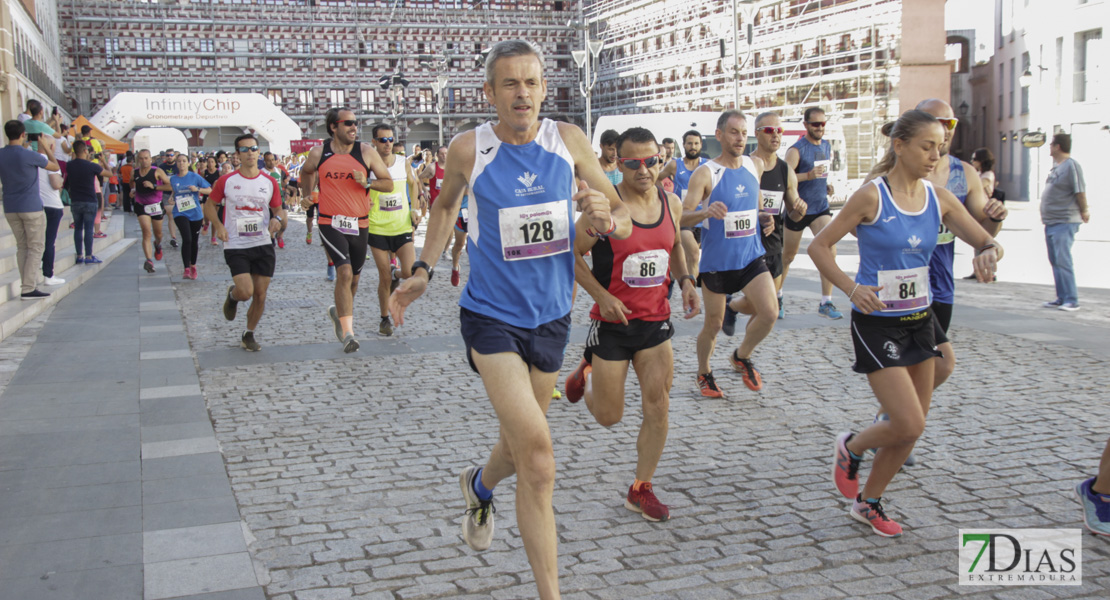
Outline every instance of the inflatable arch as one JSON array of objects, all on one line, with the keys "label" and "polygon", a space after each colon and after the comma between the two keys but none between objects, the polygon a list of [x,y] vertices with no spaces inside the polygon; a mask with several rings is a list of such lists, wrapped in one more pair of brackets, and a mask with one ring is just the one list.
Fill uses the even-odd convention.
[{"label": "inflatable arch", "polygon": [[291,140],[301,139],[301,131],[298,125],[262,94],[239,93],[217,94],[161,93],[143,93],[126,92],[118,94],[90,119],[91,123],[109,136],[120,139],[135,127],[156,126],[187,128],[206,128],[226,126],[247,127],[269,142],[270,150],[278,154],[291,154]]}]

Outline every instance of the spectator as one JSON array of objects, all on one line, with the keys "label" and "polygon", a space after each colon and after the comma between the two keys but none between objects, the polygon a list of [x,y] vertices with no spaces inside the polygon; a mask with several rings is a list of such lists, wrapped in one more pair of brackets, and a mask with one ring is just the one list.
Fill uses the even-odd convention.
[{"label": "spectator", "polygon": [[93,255],[93,231],[94,220],[101,203],[95,185],[98,178],[112,174],[107,167],[88,160],[88,147],[85,142],[79,140],[74,143],[75,158],[68,165],[68,174],[64,182],[71,199],[71,213],[74,223],[74,243],[77,264],[97,264],[103,262]]},{"label": "spectator", "polygon": [[996,178],[993,169],[995,159],[992,152],[986,146],[973,151],[971,159],[971,163],[978,172],[986,197],[993,198],[996,184]]},{"label": "spectator", "polygon": [[1055,164],[1048,175],[1041,199],[1041,218],[1044,225],[1049,259],[1053,270],[1057,298],[1042,305],[1047,308],[1056,308],[1067,311],[1079,311],[1078,293],[1071,252],[1071,248],[1081,223],[1088,223],[1090,215],[1085,192],[1085,184],[1082,168],[1070,155],[1071,147],[1071,136],[1064,133],[1057,133],[1050,142],[1050,152]]},{"label": "spectator", "polygon": [[84,142],[89,147],[93,163],[99,163],[100,156],[103,151],[103,147],[99,140],[91,136],[91,126],[87,125],[83,125],[81,128],[81,135],[80,140]]},{"label": "spectator", "polygon": [[124,213],[129,213],[133,212],[132,201],[131,179],[134,168],[134,155],[132,151],[128,150],[118,170],[123,207]]},{"label": "spectator", "polygon": [[39,179],[38,168],[44,168],[49,171],[58,171],[59,167],[53,156],[53,138],[44,137],[42,143],[47,151],[45,155],[34,152],[24,147],[29,138],[23,123],[12,119],[5,124],[5,134],[9,143],[0,150],[0,184],[3,188],[3,210],[17,243],[17,265],[21,278],[21,298],[29,300],[48,297],[48,293],[36,290],[44,248],[46,218],[38,188]]},{"label": "spectator", "polygon": [[27,102],[27,110],[24,112],[19,114],[17,118],[19,122],[23,123],[31,118],[30,109],[32,102],[36,102],[38,101],[30,98]]},{"label": "spectator", "polygon": [[599,162],[606,176],[614,186],[620,184],[623,178],[623,174],[618,168],[617,143],[619,136],[618,132],[610,129],[602,132],[599,142],[601,153],[599,158]]},{"label": "spectator", "polygon": [[[47,286],[62,285],[66,280],[54,276],[55,247],[58,234],[59,225],[64,213],[64,206],[62,202],[60,191],[63,185],[63,175],[40,168],[38,172],[38,190],[43,204],[46,222],[42,260],[42,272]],[[40,153],[45,154],[45,146],[40,143]],[[60,166],[63,161],[58,161]],[[55,142],[58,146],[61,142]]]},{"label": "spectator", "polygon": [[61,135],[55,142],[55,158],[59,164],[61,174],[63,178],[66,174],[66,168],[72,152],[72,144],[75,140],[69,128],[63,124],[58,127]]},{"label": "spectator", "polygon": [[[58,138],[61,139],[61,134],[54,129],[51,125],[45,122],[43,105],[38,100],[30,100],[28,103],[28,110],[31,114],[31,118],[23,122],[25,129],[31,140],[31,150],[38,151],[37,134]],[[55,120],[52,116],[52,122]]]}]

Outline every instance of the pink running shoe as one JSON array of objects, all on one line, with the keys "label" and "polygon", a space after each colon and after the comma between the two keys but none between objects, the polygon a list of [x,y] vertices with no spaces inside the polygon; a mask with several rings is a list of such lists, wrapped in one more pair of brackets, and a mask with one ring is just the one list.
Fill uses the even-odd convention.
[{"label": "pink running shoe", "polygon": [[857,473],[861,459],[854,458],[846,447],[846,443],[854,435],[850,432],[843,432],[836,439],[834,454],[833,477],[836,487],[845,498],[854,499],[858,496],[858,478]]},{"label": "pink running shoe", "polygon": [[874,532],[883,537],[899,537],[903,531],[901,526],[886,516],[880,502],[881,498],[877,499],[870,498],[865,500],[858,500],[854,502],[850,512],[851,516],[858,521],[870,525]]}]

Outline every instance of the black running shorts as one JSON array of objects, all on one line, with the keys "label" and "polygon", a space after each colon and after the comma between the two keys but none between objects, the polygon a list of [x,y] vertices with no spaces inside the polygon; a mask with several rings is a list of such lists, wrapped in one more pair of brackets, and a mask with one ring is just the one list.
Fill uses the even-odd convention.
[{"label": "black running shorts", "polygon": [[586,362],[592,362],[594,356],[611,361],[631,361],[637,352],[655,347],[669,340],[675,334],[670,320],[654,321],[637,320],[630,320],[628,325],[592,320],[585,347],[584,354]]},{"label": "black running shorts", "polygon": [[760,274],[770,272],[763,256],[757,258],[742,269],[726,271],[703,272],[699,274],[697,283],[712,292],[720,294],[734,294],[741,291]]},{"label": "black running shorts", "polygon": [[819,217],[826,215],[831,216],[831,211],[827,209],[821,212],[810,215],[806,215],[799,221],[793,221],[788,214],[784,222],[786,229],[797,232],[803,231],[807,228]]},{"label": "black running shorts", "polygon": [[937,349],[934,334],[934,321],[932,311],[927,309],[908,315],[898,317],[866,315],[854,310],[851,314],[851,328],[856,360],[852,370],[864,374],[890,367],[904,367],[911,366],[942,355]]},{"label": "black running shorts", "polygon": [[225,260],[229,267],[233,277],[242,274],[258,275],[273,278],[276,266],[276,255],[272,243],[249,248],[237,249],[224,249]]},{"label": "black running shorts", "polygon": [[413,236],[412,232],[408,232],[402,234],[390,236],[382,235],[378,235],[370,233],[368,236],[368,242],[371,247],[376,249],[395,253],[404,245],[413,243]]},{"label": "black running shorts", "polygon": [[360,274],[366,260],[368,249],[368,228],[359,228],[358,235],[343,234],[329,224],[321,224],[318,226],[324,247],[330,259],[334,265],[351,265],[352,273],[356,275]]}]

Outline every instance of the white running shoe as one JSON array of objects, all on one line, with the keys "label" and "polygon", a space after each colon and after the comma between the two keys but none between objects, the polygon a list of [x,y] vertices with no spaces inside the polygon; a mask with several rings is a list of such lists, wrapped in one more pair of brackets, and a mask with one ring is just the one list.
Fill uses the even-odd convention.
[{"label": "white running shoe", "polygon": [[479,467],[468,466],[460,474],[459,482],[467,507],[462,525],[462,537],[471,548],[477,551],[487,550],[491,544],[494,532],[494,515],[495,511],[492,499],[484,501],[478,498],[473,487],[473,481],[479,471]]}]

